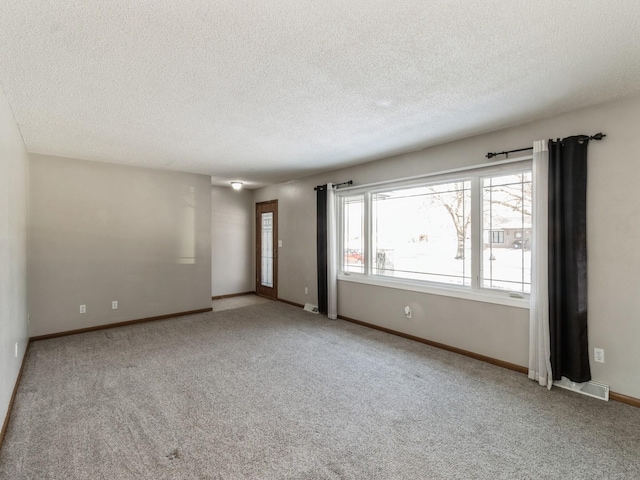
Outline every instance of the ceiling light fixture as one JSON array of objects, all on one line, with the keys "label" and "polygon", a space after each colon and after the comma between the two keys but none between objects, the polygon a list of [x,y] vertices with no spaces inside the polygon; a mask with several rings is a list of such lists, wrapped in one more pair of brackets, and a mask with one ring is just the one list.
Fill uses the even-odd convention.
[{"label": "ceiling light fixture", "polygon": [[233,181],[235,182],[231,182],[231,185],[234,190],[240,190],[242,187],[243,183],[241,182]]}]

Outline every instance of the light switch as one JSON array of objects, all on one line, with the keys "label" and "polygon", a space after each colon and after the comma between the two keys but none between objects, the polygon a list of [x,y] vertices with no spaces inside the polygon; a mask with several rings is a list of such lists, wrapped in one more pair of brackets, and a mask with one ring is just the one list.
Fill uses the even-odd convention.
[{"label": "light switch", "polygon": [[278,240],[278,246],[280,249],[283,245],[282,244],[282,240]]}]

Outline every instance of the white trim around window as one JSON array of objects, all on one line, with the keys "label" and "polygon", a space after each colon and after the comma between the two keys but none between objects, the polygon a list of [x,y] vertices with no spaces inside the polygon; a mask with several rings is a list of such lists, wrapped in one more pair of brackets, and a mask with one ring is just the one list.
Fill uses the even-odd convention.
[{"label": "white trim around window", "polygon": [[464,287],[448,286],[442,286],[433,284],[412,282],[403,279],[399,279],[377,276],[368,276],[346,272],[341,272],[338,276],[338,281],[350,282],[416,292],[450,297],[454,297],[468,300],[502,305],[526,309],[530,308],[529,296],[525,294],[520,298],[515,298],[501,292],[499,294],[491,293],[487,294],[477,290],[472,290]]},{"label": "white trim around window", "polygon": [[[520,291],[509,291],[499,279],[496,284],[502,283],[502,288],[489,288],[480,286],[487,283],[487,276],[482,274],[483,262],[487,264],[487,238],[490,238],[494,225],[483,225],[483,213],[482,180],[487,177],[528,172],[531,168],[531,155],[492,164],[452,170],[440,173],[341,189],[337,191],[339,214],[339,252],[347,252],[340,261],[338,280],[390,288],[465,299],[529,309],[529,296],[524,289],[525,284],[521,285]],[[460,285],[430,280],[440,274],[413,272],[404,275],[396,264],[390,268],[397,273],[388,274],[386,265],[381,267],[380,250],[376,243],[373,206],[377,194],[405,189],[437,186],[449,182],[471,182],[469,212],[471,220],[470,233],[466,235],[466,252],[470,252],[471,261],[466,263]],[[345,198],[356,199],[352,204],[360,201],[363,205],[355,210],[363,215],[360,239],[356,236],[345,239],[346,203]],[[524,248],[520,242],[514,249]],[[385,274],[375,273],[383,270]]]}]

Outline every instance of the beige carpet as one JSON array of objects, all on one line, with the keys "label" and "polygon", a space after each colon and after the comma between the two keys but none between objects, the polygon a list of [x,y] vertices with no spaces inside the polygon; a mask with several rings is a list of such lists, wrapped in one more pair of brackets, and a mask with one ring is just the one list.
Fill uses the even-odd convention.
[{"label": "beige carpet", "polygon": [[249,294],[247,295],[243,295],[232,297],[212,300],[212,308],[214,312],[218,312],[233,309],[264,304],[274,301],[254,294]]},{"label": "beige carpet", "polygon": [[516,479],[640,479],[640,409],[613,402],[607,403],[558,389],[548,392],[520,374],[343,321],[331,321],[282,303],[270,302],[261,305],[130,326],[33,343],[0,458],[0,479]]}]

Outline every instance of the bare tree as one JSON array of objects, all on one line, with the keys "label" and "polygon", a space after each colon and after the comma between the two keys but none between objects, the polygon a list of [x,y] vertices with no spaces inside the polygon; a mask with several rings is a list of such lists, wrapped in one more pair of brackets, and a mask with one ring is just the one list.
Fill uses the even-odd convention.
[{"label": "bare tree", "polygon": [[439,205],[445,208],[452,220],[456,231],[457,239],[457,246],[455,259],[464,259],[465,253],[465,240],[471,220],[470,213],[470,205],[465,203],[468,199],[468,186],[465,190],[465,182],[456,182],[450,185],[450,189],[445,192],[439,192],[435,187],[428,187],[430,202],[434,205]]},{"label": "bare tree", "polygon": [[492,186],[493,194],[491,200],[493,204],[502,206],[531,217],[532,195],[532,181],[525,178],[526,173],[520,173],[515,175],[518,181],[506,185]]},{"label": "bare tree", "polygon": [[[463,182],[455,182],[448,185],[448,190],[444,192],[438,191],[437,187],[429,187],[429,204],[438,205],[446,209],[453,222],[457,236],[457,245],[455,259],[464,259],[465,253],[465,241],[471,221],[470,210],[470,205],[464,203],[469,201],[468,191],[469,187]],[[504,185],[492,186],[491,203],[502,206],[514,211],[529,216],[531,215],[532,195],[532,182],[525,178],[525,173],[516,174],[517,181]]]}]

